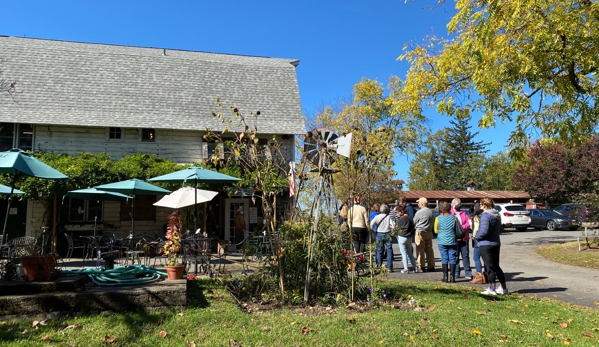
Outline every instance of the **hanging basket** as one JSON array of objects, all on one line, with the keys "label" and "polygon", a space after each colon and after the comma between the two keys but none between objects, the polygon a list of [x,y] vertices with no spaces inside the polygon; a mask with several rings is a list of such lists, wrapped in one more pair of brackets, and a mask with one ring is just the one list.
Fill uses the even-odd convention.
[{"label": "hanging basket", "polygon": [[53,271],[55,267],[56,260],[54,255],[33,255],[31,256],[22,256],[21,261],[23,268],[24,277],[26,281],[43,280],[48,280],[51,278]]},{"label": "hanging basket", "polygon": [[169,280],[173,280],[182,279],[185,266],[181,265],[179,266],[166,266],[167,278]]}]

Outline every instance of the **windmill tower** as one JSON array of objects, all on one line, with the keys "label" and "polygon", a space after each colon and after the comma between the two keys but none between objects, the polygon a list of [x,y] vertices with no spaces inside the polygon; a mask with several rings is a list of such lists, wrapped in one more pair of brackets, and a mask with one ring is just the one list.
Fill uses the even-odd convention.
[{"label": "windmill tower", "polygon": [[331,129],[326,127],[316,127],[307,133],[304,142],[304,155],[302,159],[305,163],[311,167],[310,172],[318,172],[318,178],[316,192],[310,214],[313,219],[313,223],[310,237],[309,254],[307,265],[307,275],[304,294],[304,301],[308,302],[309,296],[310,279],[312,271],[311,264],[313,257],[313,250],[317,240],[319,218],[322,213],[331,216],[337,209],[337,201],[335,195],[333,180],[333,173],[340,171],[332,166],[336,160],[338,155],[349,156],[352,134],[341,137]]}]

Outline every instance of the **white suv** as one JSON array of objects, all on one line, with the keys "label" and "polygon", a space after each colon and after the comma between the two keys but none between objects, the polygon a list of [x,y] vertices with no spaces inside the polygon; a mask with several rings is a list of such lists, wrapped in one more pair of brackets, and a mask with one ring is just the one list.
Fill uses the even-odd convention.
[{"label": "white suv", "polygon": [[496,203],[495,208],[499,213],[501,217],[501,222],[504,228],[512,227],[519,231],[526,231],[531,222],[530,216],[530,212],[523,205],[510,203]]}]

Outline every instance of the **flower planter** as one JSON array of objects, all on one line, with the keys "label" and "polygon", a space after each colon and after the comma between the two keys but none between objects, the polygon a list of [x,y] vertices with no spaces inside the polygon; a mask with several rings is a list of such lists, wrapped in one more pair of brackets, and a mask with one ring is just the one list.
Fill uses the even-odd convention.
[{"label": "flower planter", "polygon": [[166,266],[167,278],[169,280],[173,280],[182,279],[185,266],[181,265],[179,266]]},{"label": "flower planter", "polygon": [[22,256],[21,261],[23,268],[24,277],[26,281],[43,280],[48,280],[51,278],[53,271],[55,267],[55,259],[54,255],[35,255],[33,256]]}]

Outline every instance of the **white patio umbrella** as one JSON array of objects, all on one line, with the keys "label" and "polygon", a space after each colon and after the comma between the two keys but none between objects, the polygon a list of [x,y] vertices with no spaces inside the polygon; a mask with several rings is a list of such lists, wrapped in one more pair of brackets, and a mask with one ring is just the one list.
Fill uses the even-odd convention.
[{"label": "white patio umbrella", "polygon": [[180,208],[189,206],[210,201],[219,193],[217,192],[199,189],[191,187],[183,187],[164,197],[152,205],[171,208]]},{"label": "white patio umbrella", "polygon": [[[212,200],[218,193],[213,191],[204,190],[191,187],[183,187],[164,197],[153,205],[162,207],[175,208],[175,209],[199,204],[200,203],[204,203]],[[199,232],[196,228],[195,233]]]}]

